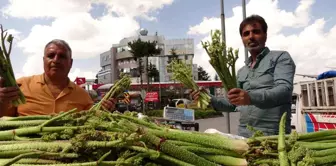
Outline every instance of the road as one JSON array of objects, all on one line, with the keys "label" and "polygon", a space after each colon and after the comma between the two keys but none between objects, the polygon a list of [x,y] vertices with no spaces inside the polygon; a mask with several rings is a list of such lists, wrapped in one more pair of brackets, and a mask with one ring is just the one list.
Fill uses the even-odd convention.
[{"label": "road", "polygon": [[[223,115],[223,117],[210,118],[206,119],[202,119],[196,120],[199,124],[199,131],[202,132],[209,128],[214,128],[224,133],[227,133],[227,131],[225,128],[226,123],[226,119]],[[237,134],[238,128],[240,112],[234,112],[234,113],[230,113],[230,126],[231,134]]]}]

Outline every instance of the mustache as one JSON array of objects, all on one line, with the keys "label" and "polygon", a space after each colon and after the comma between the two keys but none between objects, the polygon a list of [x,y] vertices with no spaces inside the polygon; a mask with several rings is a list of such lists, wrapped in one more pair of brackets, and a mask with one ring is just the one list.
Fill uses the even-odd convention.
[{"label": "mustache", "polygon": [[255,40],[249,40],[248,43],[248,45],[253,44],[251,43],[259,44],[259,42]]},{"label": "mustache", "polygon": [[62,68],[62,65],[50,65],[50,68]]}]

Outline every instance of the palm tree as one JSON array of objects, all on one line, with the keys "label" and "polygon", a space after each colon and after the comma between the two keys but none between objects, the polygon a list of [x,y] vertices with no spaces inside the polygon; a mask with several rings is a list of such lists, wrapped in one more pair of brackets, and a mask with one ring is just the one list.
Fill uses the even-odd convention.
[{"label": "palm tree", "polygon": [[[138,63],[139,69],[140,79],[141,89],[143,89],[143,80],[142,75],[144,68],[147,78],[147,90],[148,92],[149,84],[148,67],[148,57],[151,56],[157,55],[161,53],[162,49],[157,46],[157,41],[142,41],[139,37],[138,39],[128,43],[128,45],[130,48],[130,52]],[[143,63],[143,58],[146,58],[146,63],[144,66]]]},{"label": "palm tree", "polygon": [[155,64],[152,64],[150,61],[149,67],[148,71],[149,69],[148,75],[151,80],[155,79],[154,80],[154,82],[155,82],[159,80],[159,71],[157,69]]},{"label": "palm tree", "polygon": [[[138,39],[132,42],[129,42],[128,45],[130,47],[130,51],[133,56],[138,63],[140,76],[141,86],[141,88],[143,83],[142,76],[143,71],[145,68],[145,72],[147,76],[147,83],[149,82],[148,73],[148,67],[147,69],[148,63],[148,57],[160,54],[162,49],[157,47],[157,41],[152,41],[154,42],[148,41],[141,41],[141,39],[139,37]],[[143,63],[143,58],[146,58],[146,63],[144,67],[142,63],[142,61]]]},{"label": "palm tree", "polygon": [[169,64],[174,60],[179,60],[178,57],[178,56],[176,52],[176,48],[171,48],[170,53],[170,55],[168,57],[168,64]]}]

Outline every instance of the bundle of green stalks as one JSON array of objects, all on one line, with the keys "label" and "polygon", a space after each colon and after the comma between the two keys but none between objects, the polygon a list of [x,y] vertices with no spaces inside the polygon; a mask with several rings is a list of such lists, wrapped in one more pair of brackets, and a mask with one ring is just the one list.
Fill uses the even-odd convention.
[{"label": "bundle of green stalks", "polygon": [[227,91],[237,86],[236,81],[236,69],[235,65],[238,58],[238,50],[234,50],[230,46],[227,50],[226,45],[221,39],[221,31],[219,30],[215,30],[214,34],[211,30],[211,42],[207,41],[202,43],[203,48],[205,49],[210,58],[209,62],[212,66],[216,72],[222,82],[223,86],[225,89]]},{"label": "bundle of green stalks", "polygon": [[130,76],[126,74],[121,74],[120,77],[122,77],[118,80],[116,82],[111,88],[105,95],[100,102],[99,102],[93,106],[92,106],[91,110],[95,109],[99,110],[102,109],[106,110],[107,109],[102,106],[102,102],[111,98],[116,98],[120,95],[123,94],[124,91],[129,89],[131,82]]},{"label": "bundle of green stalks", "polygon": [[[173,60],[170,64],[169,68],[171,69],[173,74],[172,77],[173,80],[176,80],[180,82],[186,87],[195,91],[199,90],[199,88],[195,81],[194,82],[192,71],[192,66],[187,64],[184,62],[177,60]],[[197,107],[204,109],[208,106],[211,99],[211,98],[206,92],[202,91],[200,92],[200,96],[197,102]]]},{"label": "bundle of green stalks", "polygon": [[285,135],[285,121],[286,113],[284,113],[281,120],[279,130],[279,135],[269,136],[262,136],[262,133],[258,132],[257,131],[256,136],[248,139],[248,143],[250,147],[249,151],[246,153],[244,155],[249,163],[249,165],[268,166],[332,166],[336,165],[336,130],[328,130],[309,133],[298,133],[294,131],[290,135]]},{"label": "bundle of green stalks", "polygon": [[[8,34],[7,30],[4,30],[2,25],[0,23],[0,38],[1,45],[0,48],[0,76],[5,80],[4,82],[4,86],[7,87],[18,87],[15,77],[11,62],[10,56],[12,49],[13,40],[14,38],[12,34]],[[20,89],[19,98],[17,99],[12,101],[13,106],[17,106],[21,104],[25,104],[26,101],[24,96]],[[8,44],[8,49],[7,47]],[[6,43],[7,41],[7,45]]]}]

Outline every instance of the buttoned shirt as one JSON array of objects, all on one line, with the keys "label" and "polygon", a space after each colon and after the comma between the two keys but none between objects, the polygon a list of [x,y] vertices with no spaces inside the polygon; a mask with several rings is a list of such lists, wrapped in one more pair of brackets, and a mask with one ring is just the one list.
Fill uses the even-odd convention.
[{"label": "buttoned shirt", "polygon": [[35,115],[48,115],[55,114],[68,111],[72,109],[77,108],[78,111],[90,109],[93,104],[92,100],[88,93],[82,88],[70,81],[67,87],[60,93],[58,97],[54,97],[46,83],[44,78],[44,74],[39,75],[35,75],[27,77],[18,78],[17,82],[26,99],[26,103],[20,105],[16,108],[12,107],[11,109],[14,111],[17,110],[18,116]]},{"label": "buttoned shirt", "polygon": [[293,88],[293,82],[296,66],[289,53],[285,51],[270,51],[267,47],[257,56],[255,66],[251,67],[252,61],[251,56],[243,67],[238,70],[237,77],[237,87],[247,91],[251,101],[251,105],[245,106],[240,106],[236,107],[228,102],[228,98],[220,98],[212,97],[211,102],[215,110],[220,111],[240,111],[240,117],[238,131],[238,135],[246,137],[250,137],[254,134],[246,126],[250,126],[257,130],[261,131],[266,135],[271,135],[278,134],[280,119],[284,112],[287,112],[286,125],[286,133],[290,133],[291,129],[291,104]]}]

